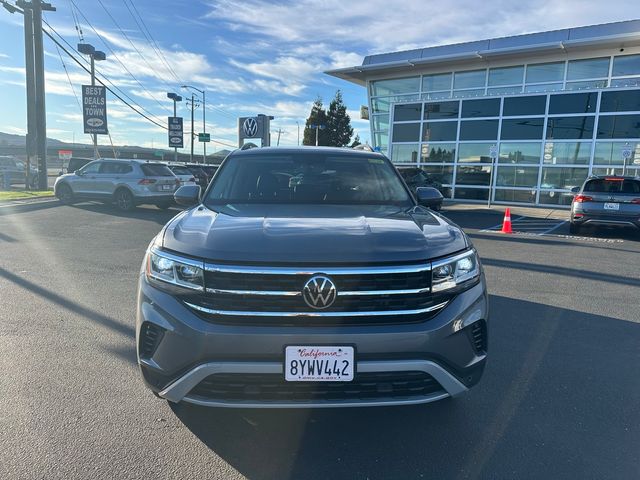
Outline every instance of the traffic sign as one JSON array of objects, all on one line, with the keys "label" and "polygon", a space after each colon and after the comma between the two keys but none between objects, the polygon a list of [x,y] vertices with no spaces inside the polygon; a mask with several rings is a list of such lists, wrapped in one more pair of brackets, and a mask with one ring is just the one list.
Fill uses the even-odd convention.
[{"label": "traffic sign", "polygon": [[168,135],[169,147],[183,148],[183,117],[168,117]]},{"label": "traffic sign", "polygon": [[210,134],[208,133],[198,133],[198,140],[199,142],[203,142],[205,143],[210,142]]},{"label": "traffic sign", "polygon": [[498,150],[496,145],[491,145],[489,149],[489,154],[490,158],[495,159],[497,158],[498,154]]},{"label": "traffic sign", "polygon": [[100,86],[82,85],[82,94],[83,116],[84,133],[93,134],[108,134],[107,121],[106,90],[105,86]]},{"label": "traffic sign", "polygon": [[154,154],[155,157],[159,157],[163,158],[164,156],[164,152],[160,151],[155,151]]},{"label": "traffic sign", "polygon": [[627,159],[631,158],[632,154],[632,150],[630,146],[626,145],[622,148],[622,155],[623,159],[627,160]]}]

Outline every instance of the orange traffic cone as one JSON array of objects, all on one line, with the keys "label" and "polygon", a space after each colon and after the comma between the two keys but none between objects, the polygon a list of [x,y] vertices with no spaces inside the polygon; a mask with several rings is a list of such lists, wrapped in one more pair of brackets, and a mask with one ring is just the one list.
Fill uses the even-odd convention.
[{"label": "orange traffic cone", "polygon": [[502,227],[501,233],[511,234],[513,233],[512,228],[510,210],[510,208],[506,208]]}]

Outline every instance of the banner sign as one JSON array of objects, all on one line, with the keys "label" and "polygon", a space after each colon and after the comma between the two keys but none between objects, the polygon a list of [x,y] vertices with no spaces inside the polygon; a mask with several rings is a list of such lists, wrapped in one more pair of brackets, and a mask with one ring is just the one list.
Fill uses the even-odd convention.
[{"label": "banner sign", "polygon": [[82,85],[82,94],[83,116],[84,133],[93,134],[108,134],[107,121],[106,90],[105,86],[100,86]]}]

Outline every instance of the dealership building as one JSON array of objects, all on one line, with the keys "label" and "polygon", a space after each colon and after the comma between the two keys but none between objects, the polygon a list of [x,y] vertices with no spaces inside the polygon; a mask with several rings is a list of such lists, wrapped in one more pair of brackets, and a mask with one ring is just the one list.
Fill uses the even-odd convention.
[{"label": "dealership building", "polygon": [[628,21],[366,56],[361,66],[331,70],[328,74],[365,86],[368,93],[372,145],[386,153],[396,165],[418,166],[441,181],[450,197],[458,200],[486,202],[490,194],[493,201],[548,205],[568,205],[572,197],[570,189],[580,185],[590,175],[625,174],[640,175],[640,20]]}]

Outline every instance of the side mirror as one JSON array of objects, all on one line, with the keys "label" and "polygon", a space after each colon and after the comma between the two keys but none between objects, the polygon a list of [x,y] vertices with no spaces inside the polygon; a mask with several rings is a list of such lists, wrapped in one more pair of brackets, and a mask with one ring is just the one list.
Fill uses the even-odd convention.
[{"label": "side mirror", "polygon": [[578,193],[580,191],[580,187],[573,187],[572,189],[571,187],[571,192],[574,193]]},{"label": "side mirror", "polygon": [[433,209],[439,209],[443,201],[443,196],[440,191],[435,188],[431,187],[418,187],[416,190],[416,196],[419,204]]},{"label": "side mirror", "polygon": [[174,195],[174,199],[176,204],[187,207],[191,207],[199,202],[201,193],[201,187],[197,185],[186,185],[177,189]]},{"label": "side mirror", "polygon": [[85,174],[80,170],[76,170],[75,169],[74,174],[78,176],[82,176]]}]

